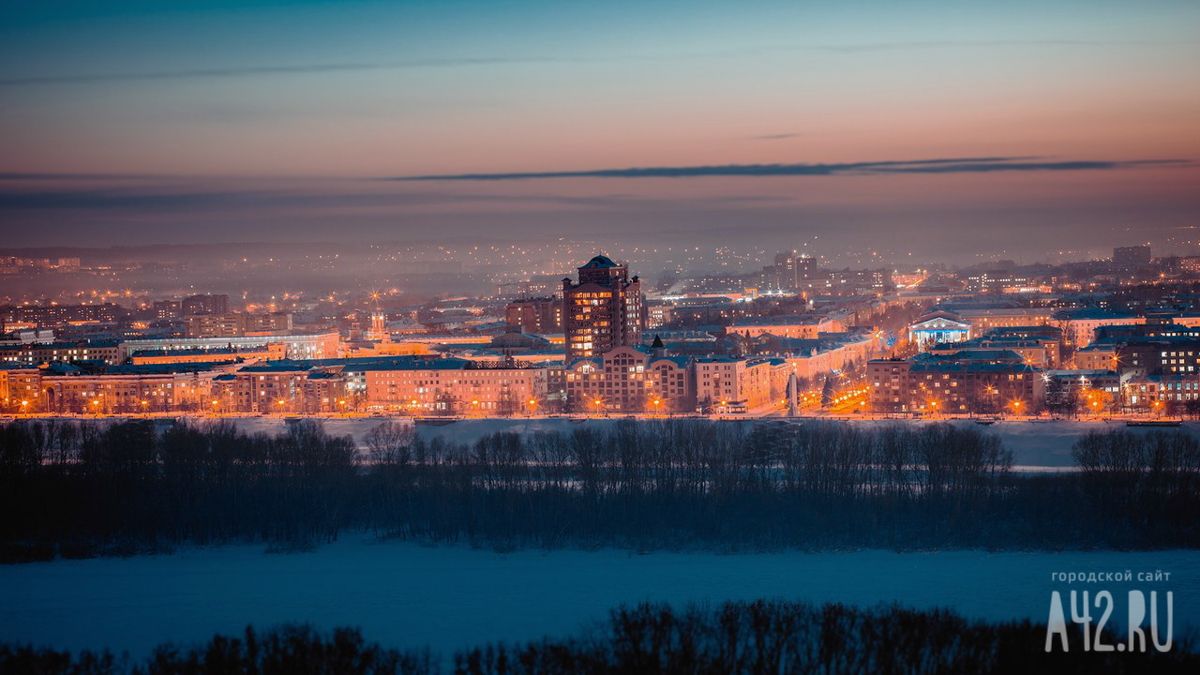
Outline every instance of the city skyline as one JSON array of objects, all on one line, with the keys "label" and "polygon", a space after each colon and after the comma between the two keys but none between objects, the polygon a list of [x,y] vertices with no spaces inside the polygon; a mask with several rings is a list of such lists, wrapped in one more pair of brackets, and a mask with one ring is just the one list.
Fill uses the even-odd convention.
[{"label": "city skyline", "polygon": [[1199,672],[1200,502],[1200,6],[1198,0],[843,0],[616,0],[594,3],[534,0],[11,0],[0,5],[0,598],[0,673],[253,672],[498,673],[789,672],[952,673]]},{"label": "city skyline", "polygon": [[665,244],[684,236],[710,246],[754,236],[767,248],[788,248],[816,236],[834,250],[858,244],[968,263],[982,250],[1022,261],[1039,260],[1046,250],[1096,251],[1137,242],[1184,254],[1196,250],[1192,229],[1200,216],[1200,140],[1194,132],[1200,97],[1190,83],[1200,52],[1192,30],[1200,10],[1189,3],[1162,1],[1135,8],[1116,3],[908,4],[757,3],[736,12],[717,3],[579,8],[532,2],[495,7],[484,3],[277,3],[47,3],[5,7],[0,44],[0,214],[10,246],[269,241],[390,241],[507,236],[529,240],[600,229],[621,243]]}]

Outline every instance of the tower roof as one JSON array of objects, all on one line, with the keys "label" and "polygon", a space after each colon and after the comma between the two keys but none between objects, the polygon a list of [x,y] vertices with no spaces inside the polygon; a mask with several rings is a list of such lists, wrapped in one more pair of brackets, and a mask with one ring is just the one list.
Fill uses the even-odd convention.
[{"label": "tower roof", "polygon": [[602,255],[597,255],[591,259],[588,263],[584,265],[581,269],[589,269],[608,268],[619,267],[616,263],[606,256]]}]

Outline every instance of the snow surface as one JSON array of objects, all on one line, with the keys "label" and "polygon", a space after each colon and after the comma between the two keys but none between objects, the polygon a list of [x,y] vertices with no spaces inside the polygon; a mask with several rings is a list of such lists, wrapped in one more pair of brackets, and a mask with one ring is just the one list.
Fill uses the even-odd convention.
[{"label": "snow surface", "polygon": [[[428,547],[411,543],[344,540],[307,553],[267,555],[261,546],[235,546],[190,550],[170,555],[95,559],[0,566],[0,638],[75,649],[107,647],[139,657],[161,642],[197,643],[217,632],[239,633],[248,622],[260,628],[284,622],[310,622],[323,629],[347,624],[362,627],[365,638],[395,647],[427,645],[440,652],[490,641],[523,641],[550,635],[575,635],[602,620],[614,606],[647,600],[676,603],[771,598],[835,601],[866,606],[892,601],[915,607],[946,606],[972,617],[1000,620],[1023,618],[1046,621],[1051,590],[1109,590],[1117,600],[1113,620],[1123,624],[1127,589],[1174,591],[1175,636],[1200,627],[1200,551],[1028,553],[945,552],[900,554],[882,551],[758,554],[662,553],[639,555],[623,551],[522,551],[504,554],[458,546]],[[1050,581],[1054,572],[1125,572],[1135,573],[1133,584],[1069,584]],[[1170,583],[1137,583],[1137,572],[1170,571]]]}]

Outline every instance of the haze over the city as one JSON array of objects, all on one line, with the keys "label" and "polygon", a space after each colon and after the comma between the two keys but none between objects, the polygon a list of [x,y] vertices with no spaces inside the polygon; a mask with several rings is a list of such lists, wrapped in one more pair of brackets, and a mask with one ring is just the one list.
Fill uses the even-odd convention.
[{"label": "haze over the city", "polygon": [[588,238],[622,246],[742,243],[793,248],[816,237],[827,255],[855,247],[964,263],[997,256],[1027,261],[1101,256],[1113,246],[1148,242],[1164,252],[1196,253],[1192,230],[1200,218],[1199,117],[1200,5],[1186,1],[954,3],[683,2],[670,4],[517,2],[113,2],[6,3],[0,10],[0,216],[6,247],[257,241],[339,242]]}]

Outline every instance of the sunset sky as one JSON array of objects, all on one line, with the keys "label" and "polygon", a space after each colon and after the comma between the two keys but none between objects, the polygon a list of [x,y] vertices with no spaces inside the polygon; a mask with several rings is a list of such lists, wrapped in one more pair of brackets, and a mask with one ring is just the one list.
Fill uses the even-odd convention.
[{"label": "sunset sky", "polygon": [[1200,219],[1200,8],[1194,0],[1023,2],[269,2],[39,2],[0,4],[0,224],[8,246],[215,241],[425,240],[446,237],[544,237],[603,230],[620,239],[668,240],[686,234],[710,244],[756,235],[773,247],[821,234],[836,246],[861,244],[964,260],[992,250],[1032,261],[1060,248],[1083,251],[1142,241],[1185,250]]}]

